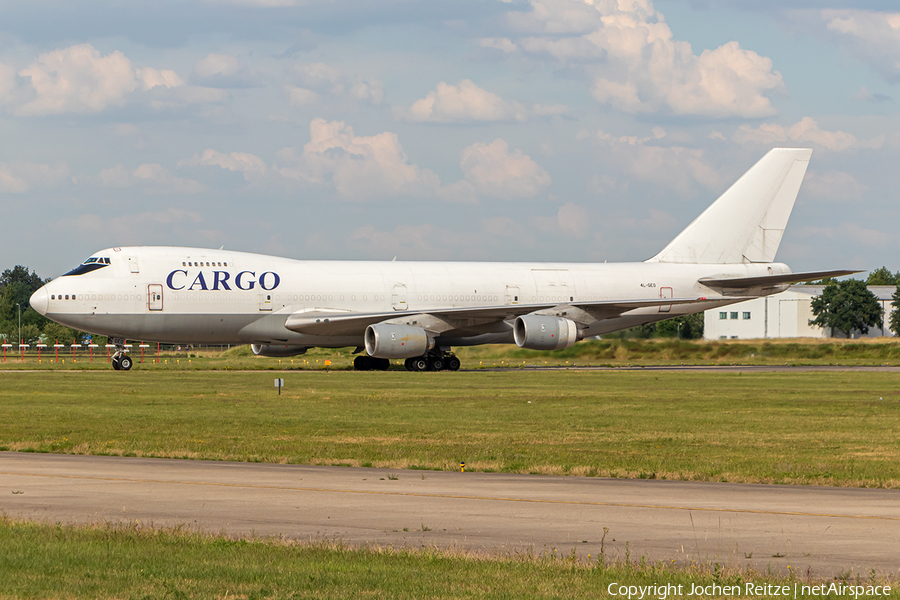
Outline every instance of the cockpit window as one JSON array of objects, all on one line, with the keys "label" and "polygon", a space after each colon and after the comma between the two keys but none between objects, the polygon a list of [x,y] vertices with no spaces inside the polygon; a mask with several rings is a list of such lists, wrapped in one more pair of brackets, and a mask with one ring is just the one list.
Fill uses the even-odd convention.
[{"label": "cockpit window", "polygon": [[75,276],[80,275],[94,271],[109,265],[110,263],[110,259],[105,257],[91,257],[87,259],[80,265],[74,269],[64,274],[63,276]]}]

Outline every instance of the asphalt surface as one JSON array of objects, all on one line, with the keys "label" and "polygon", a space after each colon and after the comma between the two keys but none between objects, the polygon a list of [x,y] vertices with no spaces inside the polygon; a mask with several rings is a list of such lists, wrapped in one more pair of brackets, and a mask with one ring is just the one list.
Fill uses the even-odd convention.
[{"label": "asphalt surface", "polygon": [[712,562],[782,572],[791,571],[823,578],[849,572],[867,575],[872,571],[896,577],[900,572],[900,490],[784,486],[396,470],[0,452],[0,511],[10,516],[56,522],[138,521],[159,526],[186,524],[206,531],[243,535],[279,536],[307,540],[338,539],[350,544],[374,543],[407,547],[431,546],[464,548],[498,553],[555,552],[618,558]]}]

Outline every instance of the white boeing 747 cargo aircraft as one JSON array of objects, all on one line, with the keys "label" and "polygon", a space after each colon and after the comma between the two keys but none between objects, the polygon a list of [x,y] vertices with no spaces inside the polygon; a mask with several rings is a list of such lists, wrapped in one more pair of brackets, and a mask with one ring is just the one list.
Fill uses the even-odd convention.
[{"label": "white boeing 747 cargo aircraft", "polygon": [[257,355],[280,357],[298,355],[313,347],[357,347],[356,369],[387,369],[390,359],[405,359],[408,370],[458,370],[460,362],[450,347],[494,343],[516,343],[519,347],[545,350],[569,347],[580,339],[779,292],[792,283],[859,272],[848,270],[792,273],[787,265],[773,261],[811,156],[811,149],[772,149],[658,254],[644,262],[611,264],[567,263],[308,261],[229,251],[174,247],[118,247],[100,251],[73,270],[43,286],[29,301],[38,312],[61,324],[108,337],[118,347],[112,362],[115,369],[130,370],[132,361],[125,351],[126,339],[171,343],[250,344]]}]

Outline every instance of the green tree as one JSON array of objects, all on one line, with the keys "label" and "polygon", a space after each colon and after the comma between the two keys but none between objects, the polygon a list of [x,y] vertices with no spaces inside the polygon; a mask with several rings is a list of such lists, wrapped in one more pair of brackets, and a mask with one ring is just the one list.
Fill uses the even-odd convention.
[{"label": "green tree", "polygon": [[22,341],[26,344],[33,345],[38,342],[41,336],[41,332],[37,326],[23,323],[21,330]]},{"label": "green tree", "polygon": [[897,288],[892,297],[893,299],[891,305],[893,308],[890,315],[890,330],[894,332],[896,335],[900,336],[900,282],[898,282]]},{"label": "green tree", "polygon": [[697,313],[686,315],[663,321],[654,324],[653,337],[678,337],[682,339],[695,339],[702,338],[704,327],[704,318],[703,313]]},{"label": "green tree", "polygon": [[70,344],[75,340],[81,340],[84,334],[76,330],[54,322],[50,322],[44,327],[43,334],[47,343],[52,345],[58,341],[66,344]]},{"label": "green tree", "polygon": [[825,286],[821,295],[813,298],[811,308],[814,318],[808,321],[810,326],[828,327],[843,332],[848,339],[852,332],[857,330],[866,335],[871,326],[883,327],[883,315],[882,308],[876,296],[867,289],[863,281],[852,279],[839,282],[832,281]]},{"label": "green tree", "polygon": [[865,283],[867,286],[880,285],[900,285],[900,272],[894,274],[884,266],[881,267],[870,272]]},{"label": "green tree", "polygon": [[49,321],[30,307],[29,300],[32,294],[49,280],[43,280],[36,273],[21,265],[17,265],[12,269],[6,269],[0,276],[0,321],[14,321],[18,329],[19,312],[21,308],[21,319],[22,325],[33,325],[39,329],[43,328]]}]

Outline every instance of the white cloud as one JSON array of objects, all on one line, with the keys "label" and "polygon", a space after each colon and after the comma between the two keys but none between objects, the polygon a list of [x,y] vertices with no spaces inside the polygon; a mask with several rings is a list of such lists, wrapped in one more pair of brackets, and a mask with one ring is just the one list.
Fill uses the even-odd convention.
[{"label": "white cloud", "polygon": [[563,233],[570,234],[579,239],[584,237],[590,229],[590,222],[585,207],[569,202],[560,207],[557,214],[557,222],[560,229]]},{"label": "white cloud", "polygon": [[[725,181],[723,176],[710,162],[704,149],[679,146],[652,145],[666,137],[666,131],[659,127],[652,129],[652,136],[641,137],[633,136],[616,137],[602,131],[597,132],[596,138],[603,148],[609,148],[608,160],[618,165],[621,172],[628,172],[640,179],[653,182],[672,190],[682,197],[690,197],[696,193],[698,184],[707,190],[721,191]],[[617,187],[613,181],[602,187]]]},{"label": "white cloud", "polygon": [[527,112],[524,106],[516,102],[507,102],[498,96],[479,87],[470,80],[462,80],[457,86],[442,82],[438,83],[436,90],[429,92],[426,97],[418,100],[410,107],[406,114],[408,120],[416,122],[435,122],[444,123],[474,121],[485,121],[526,120]]},{"label": "white cloud", "polygon": [[384,91],[383,84],[375,79],[365,79],[360,76],[348,77],[335,67],[320,62],[293,66],[290,73],[290,79],[300,85],[286,84],[285,89],[289,95],[291,106],[299,106],[312,104],[323,98],[361,101],[374,105],[378,105],[382,102]]},{"label": "white cloud", "polygon": [[10,163],[0,162],[0,192],[9,193],[25,193],[35,187],[51,187],[58,184],[70,176],[70,169],[64,162],[54,166],[44,164],[21,161]]},{"label": "white cloud", "polygon": [[900,81],[900,13],[892,13],[850,9],[841,10],[822,10],[818,15],[826,30],[842,45],[847,47],[861,60],[871,65],[890,81],[895,82]]},{"label": "white cloud", "polygon": [[195,155],[191,158],[179,162],[177,167],[192,166],[216,166],[234,172],[241,172],[246,182],[262,182],[269,176],[269,169],[265,162],[259,157],[251,154],[239,152],[221,153],[212,149],[206,149],[202,155]]},{"label": "white cloud", "polygon": [[142,89],[145,91],[158,87],[171,88],[182,86],[185,84],[178,75],[172,70],[159,70],[149,67],[136,70],[136,75],[142,80]]},{"label": "white cloud", "polygon": [[507,199],[535,196],[546,188],[551,182],[550,174],[518,149],[510,153],[507,142],[502,139],[497,139],[489,144],[477,143],[465,148],[462,153],[461,166],[466,179],[480,194]]},{"label": "white cloud", "polygon": [[319,95],[312,90],[300,87],[287,85],[285,88],[289,98],[289,103],[291,107],[305,106],[314,104],[318,101]]},{"label": "white cloud", "polygon": [[434,227],[429,224],[421,225],[397,225],[393,231],[380,231],[371,225],[366,225],[355,230],[350,237],[350,242],[364,248],[368,255],[386,258],[392,256],[411,258],[426,258],[435,255],[432,245],[432,239]]},{"label": "white cloud", "polygon": [[169,207],[133,214],[114,216],[91,214],[82,214],[72,219],[68,218],[59,220],[54,223],[56,229],[64,231],[75,230],[81,235],[104,236],[113,235],[113,239],[120,244],[122,240],[128,240],[134,243],[144,243],[159,244],[161,239],[170,239],[174,232],[177,240],[191,239],[195,240],[199,237],[203,243],[220,242],[223,237],[220,231],[202,229],[197,226],[205,221],[201,214],[195,211],[173,207]]},{"label": "white cloud", "polygon": [[482,38],[480,42],[481,47],[497,49],[505,53],[509,53],[517,50],[517,46],[509,38]]},{"label": "white cloud", "polygon": [[18,71],[19,81],[9,75],[9,67],[0,64],[0,102],[12,107],[12,112],[19,116],[40,116],[70,113],[83,114],[99,113],[112,107],[120,107],[133,102],[144,102],[154,109],[176,108],[189,104],[218,103],[227,97],[225,91],[206,87],[187,86],[174,70],[149,67],[137,68],[121,51],[115,51],[104,55],[90,44],[81,44],[41,54],[30,65]]},{"label": "white cloud", "polygon": [[356,136],[351,127],[342,122],[329,122],[323,119],[314,119],[310,125],[310,141],[298,155],[294,148],[286,148],[278,153],[279,164],[275,169],[285,177],[313,184],[333,185],[340,195],[349,200],[362,200],[374,197],[397,195],[431,196],[440,185],[439,177],[431,171],[410,163],[395,133],[385,132],[370,136]]},{"label": "white cloud", "polygon": [[808,194],[815,198],[833,201],[857,201],[862,199],[864,193],[868,188],[857,180],[854,176],[848,173],[839,171],[824,171],[809,170],[805,176],[803,186],[804,195]]},{"label": "white cloud", "polygon": [[17,108],[16,115],[43,115],[69,112],[84,113],[99,112],[110,106],[119,106],[125,103],[126,96],[138,87],[136,73],[129,59],[119,50],[104,56],[90,44],[82,44],[40,55],[34,63],[19,72],[21,77],[30,79],[35,96],[31,101]]},{"label": "white cloud", "polygon": [[219,88],[239,88],[254,87],[261,84],[260,76],[251,69],[243,65],[237,57],[231,55],[211,53],[197,63],[191,76],[191,82],[201,86]]},{"label": "white cloud", "polygon": [[744,49],[735,40],[696,56],[689,43],[673,39],[671,30],[649,0],[631,0],[627,2],[604,2],[588,0],[531,0],[531,12],[510,12],[507,19],[521,31],[535,34],[503,45],[504,52],[512,52],[517,48],[530,56],[547,56],[564,63],[586,63],[586,70],[594,79],[592,93],[598,101],[629,113],[669,112],[684,115],[759,117],[773,115],[776,111],[767,95],[785,89],[781,74],[774,70],[770,59]]},{"label": "white cloud", "polygon": [[567,107],[560,105],[542,105],[536,104],[529,108],[518,102],[505,101],[501,97],[478,86],[470,80],[464,80],[455,85],[440,82],[433,91],[429,92],[425,97],[418,100],[407,110],[399,112],[399,116],[413,122],[453,123],[470,122],[524,121],[531,116],[551,116],[567,113]]},{"label": "white cloud", "polygon": [[861,141],[851,134],[841,131],[829,131],[821,129],[818,123],[810,117],[804,117],[802,120],[787,128],[774,123],[764,123],[755,128],[747,124],[741,125],[733,136],[734,140],[741,144],[749,144],[772,145],[777,143],[792,142],[817,145],[835,151],[862,148],[876,149],[881,147],[884,141],[884,136],[882,135],[867,141]]},{"label": "white cloud", "polygon": [[202,191],[206,188],[197,181],[175,177],[169,170],[159,164],[151,163],[140,164],[136,169],[131,170],[120,164],[108,169],[102,170],[97,179],[102,186],[117,188],[140,188],[149,194],[194,194]]},{"label": "white cloud", "polygon": [[880,103],[890,101],[891,97],[881,93],[874,93],[869,90],[867,86],[862,86],[858,92],[852,96],[852,98],[859,101]]}]

